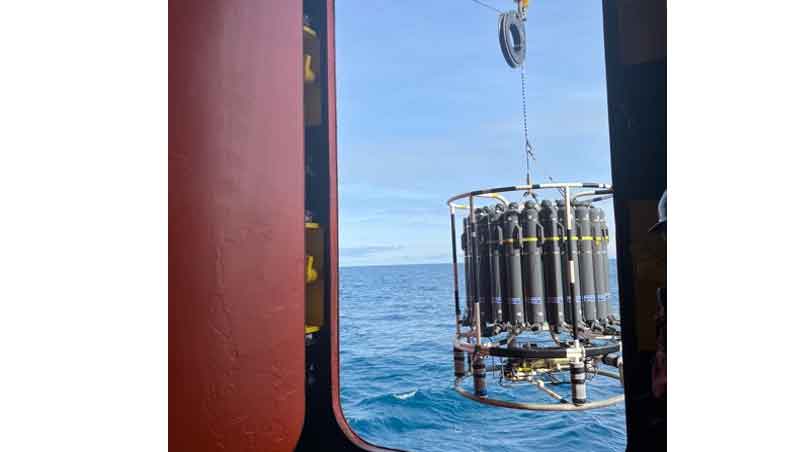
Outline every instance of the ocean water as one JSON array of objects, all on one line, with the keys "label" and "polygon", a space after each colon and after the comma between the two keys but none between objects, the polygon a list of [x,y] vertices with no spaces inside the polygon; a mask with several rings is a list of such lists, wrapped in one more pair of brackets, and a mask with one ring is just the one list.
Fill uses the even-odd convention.
[{"label": "ocean water", "polygon": [[[453,360],[451,344],[454,332],[454,314],[451,264],[349,267],[340,269],[340,294],[341,394],[342,408],[351,427],[362,437],[371,443],[413,451],[563,451],[568,450],[623,451],[626,443],[624,403],[603,409],[572,413],[523,411],[483,405],[463,397],[453,389]],[[550,401],[535,387],[500,388],[490,373],[488,379],[489,393],[495,397],[532,401]],[[598,375],[589,385],[589,397],[594,401],[623,392],[618,382]],[[611,261],[611,283],[612,306],[618,314],[618,296],[615,261]],[[552,388],[562,394],[569,393],[569,386],[561,385]],[[464,382],[470,388],[471,380]]]}]

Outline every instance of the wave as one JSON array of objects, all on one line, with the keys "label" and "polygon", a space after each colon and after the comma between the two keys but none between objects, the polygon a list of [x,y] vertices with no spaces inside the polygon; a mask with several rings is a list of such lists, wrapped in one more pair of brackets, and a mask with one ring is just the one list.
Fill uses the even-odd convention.
[{"label": "wave", "polygon": [[400,400],[405,400],[413,396],[417,393],[417,389],[412,391],[404,393],[398,394],[393,394],[394,397]]}]

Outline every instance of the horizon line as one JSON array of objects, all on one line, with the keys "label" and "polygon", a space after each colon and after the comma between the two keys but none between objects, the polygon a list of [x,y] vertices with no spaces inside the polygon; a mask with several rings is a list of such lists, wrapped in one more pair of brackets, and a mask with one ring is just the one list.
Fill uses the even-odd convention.
[{"label": "horizon line", "polygon": [[[452,265],[452,262],[437,262],[433,263],[408,263],[386,264],[370,264],[348,265],[338,265],[338,268],[352,268],[375,267],[389,267],[402,266],[425,265]],[[616,260],[616,257],[609,257],[608,260]],[[458,264],[463,264],[463,262],[458,262]]]}]

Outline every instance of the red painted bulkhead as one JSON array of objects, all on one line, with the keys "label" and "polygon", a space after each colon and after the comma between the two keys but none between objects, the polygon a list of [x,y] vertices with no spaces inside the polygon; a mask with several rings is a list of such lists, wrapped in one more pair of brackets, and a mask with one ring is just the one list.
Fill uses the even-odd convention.
[{"label": "red painted bulkhead", "polygon": [[169,9],[169,443],[171,451],[242,450],[288,451],[294,448],[302,428],[304,412],[304,229],[303,135],[301,2],[229,0],[170,0]]}]

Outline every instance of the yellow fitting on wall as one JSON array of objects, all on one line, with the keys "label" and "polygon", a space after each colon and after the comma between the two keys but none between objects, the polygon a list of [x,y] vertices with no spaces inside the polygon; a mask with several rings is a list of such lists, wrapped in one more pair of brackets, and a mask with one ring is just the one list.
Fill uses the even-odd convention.
[{"label": "yellow fitting on wall", "polygon": [[306,261],[306,281],[308,284],[317,281],[318,277],[317,271],[313,268],[314,260],[313,256],[308,255]]}]

